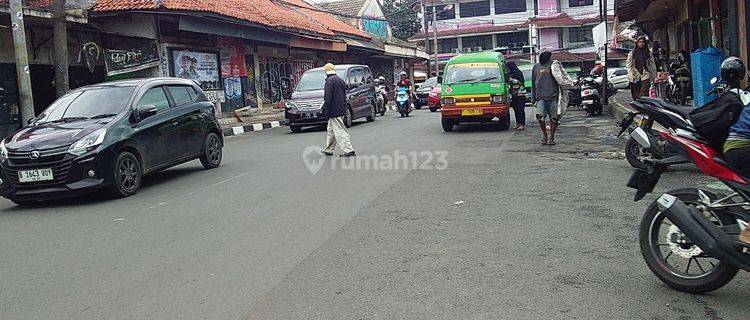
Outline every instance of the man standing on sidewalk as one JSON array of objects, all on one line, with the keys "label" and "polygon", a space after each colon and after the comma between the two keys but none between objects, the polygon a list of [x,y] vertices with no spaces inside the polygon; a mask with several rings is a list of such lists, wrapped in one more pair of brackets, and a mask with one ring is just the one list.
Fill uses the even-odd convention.
[{"label": "man standing on sidewalk", "polygon": [[336,75],[334,64],[328,63],[323,67],[327,76],[324,91],[324,103],[322,109],[322,113],[328,117],[326,143],[325,148],[321,152],[327,156],[332,156],[337,142],[341,143],[341,148],[344,153],[340,157],[347,157],[356,156],[355,152],[351,143],[349,133],[344,123],[343,118],[346,112],[346,94],[347,86],[344,80]]}]

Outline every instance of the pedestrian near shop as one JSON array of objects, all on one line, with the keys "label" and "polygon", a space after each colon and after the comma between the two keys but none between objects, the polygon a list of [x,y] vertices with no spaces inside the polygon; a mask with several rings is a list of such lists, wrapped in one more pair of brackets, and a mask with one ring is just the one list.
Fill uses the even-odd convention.
[{"label": "pedestrian near shop", "polygon": [[[565,113],[569,99],[567,91],[573,87],[572,80],[560,62],[556,60],[552,60],[552,52],[546,51],[539,54],[539,62],[532,68],[532,101],[538,110],[536,116],[543,134],[542,145],[556,145],[555,136],[561,117]],[[547,120],[549,120],[549,133],[547,129]]]},{"label": "pedestrian near shop", "polygon": [[320,152],[329,157],[333,155],[335,146],[339,143],[343,153],[341,157],[357,156],[350,141],[350,135],[344,123],[344,116],[346,112],[346,93],[347,87],[346,82],[337,75],[333,64],[329,63],[324,66],[326,77],[324,91],[324,102],[322,108],[322,113],[328,118],[325,148]]},{"label": "pedestrian near shop", "polygon": [[525,110],[526,99],[525,80],[523,74],[514,61],[510,62],[506,63],[507,71],[507,75],[506,79],[510,88],[509,92],[511,97],[511,106],[514,112],[516,123],[515,130],[525,130],[525,121],[526,117]]},{"label": "pedestrian near shop", "polygon": [[654,58],[648,43],[648,39],[644,36],[639,36],[636,41],[636,47],[629,53],[626,61],[626,65],[631,93],[632,99],[636,100],[641,97],[649,96],[649,90],[657,75],[657,71]]}]

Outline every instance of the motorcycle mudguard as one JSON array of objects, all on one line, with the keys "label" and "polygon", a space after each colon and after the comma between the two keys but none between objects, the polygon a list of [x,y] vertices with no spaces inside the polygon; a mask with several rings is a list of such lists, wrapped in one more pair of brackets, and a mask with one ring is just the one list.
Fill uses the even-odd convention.
[{"label": "motorcycle mudguard", "polygon": [[634,201],[638,201],[642,199],[646,194],[651,193],[656,185],[660,179],[660,177],[666,169],[666,167],[656,166],[652,171],[648,171],[640,169],[636,169],[627,182],[627,186],[636,190],[634,197]]},{"label": "motorcycle mudguard", "polygon": [[691,242],[696,244],[709,256],[716,258],[737,268],[750,271],[750,256],[742,253],[737,250],[737,246],[734,240],[730,237],[719,227],[705,218],[701,212],[693,206],[688,206],[678,199],[671,195],[665,194],[660,197],[657,201],[660,208],[667,218],[683,232]]}]

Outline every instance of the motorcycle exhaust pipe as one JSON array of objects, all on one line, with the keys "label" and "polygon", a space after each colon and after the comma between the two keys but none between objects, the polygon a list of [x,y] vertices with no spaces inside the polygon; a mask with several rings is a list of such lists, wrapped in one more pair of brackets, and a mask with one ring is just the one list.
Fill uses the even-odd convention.
[{"label": "motorcycle exhaust pipe", "polygon": [[657,201],[657,205],[664,215],[682,231],[686,235],[690,242],[694,243],[703,250],[703,252],[732,266],[748,271],[750,271],[750,256],[739,252],[737,245],[733,239],[727,235],[724,231],[704,217],[702,213],[693,206],[688,206],[680,200],[673,196],[668,194],[663,194]]}]

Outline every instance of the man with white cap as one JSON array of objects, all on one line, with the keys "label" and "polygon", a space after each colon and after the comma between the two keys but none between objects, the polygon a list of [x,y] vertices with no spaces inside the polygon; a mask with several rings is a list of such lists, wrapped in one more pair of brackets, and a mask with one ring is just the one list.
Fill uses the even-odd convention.
[{"label": "man with white cap", "polygon": [[327,156],[332,156],[337,142],[341,144],[342,151],[344,152],[340,157],[346,157],[357,156],[351,143],[349,133],[344,123],[343,119],[347,108],[346,104],[347,100],[346,95],[347,86],[345,81],[336,75],[335,67],[332,63],[327,63],[324,68],[327,77],[324,88],[324,103],[322,109],[322,113],[328,118],[326,142],[325,148],[320,152]]}]

